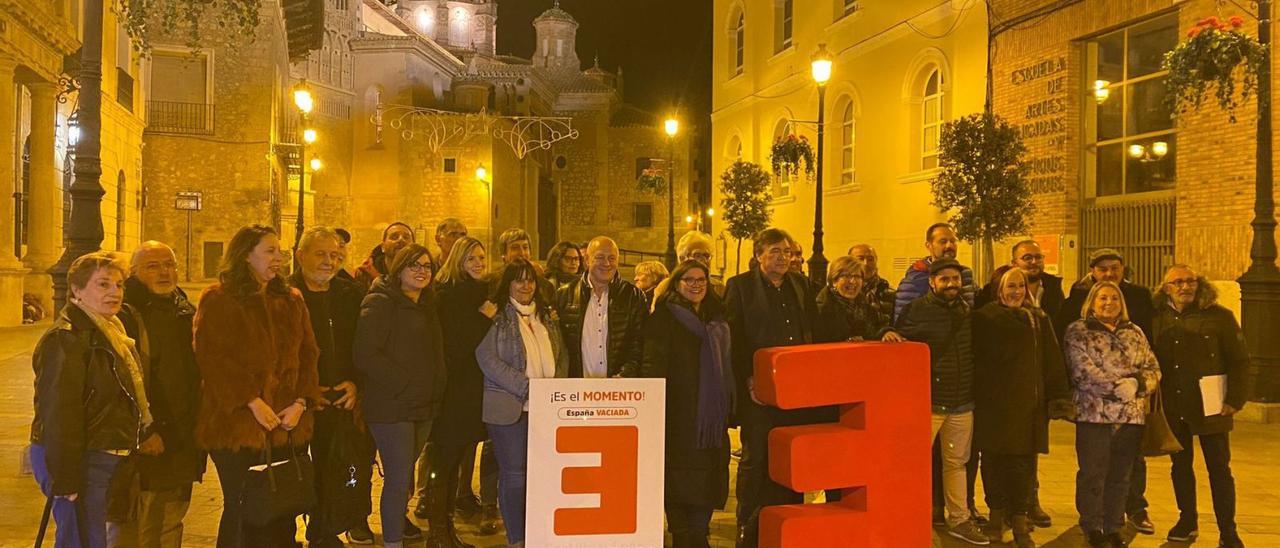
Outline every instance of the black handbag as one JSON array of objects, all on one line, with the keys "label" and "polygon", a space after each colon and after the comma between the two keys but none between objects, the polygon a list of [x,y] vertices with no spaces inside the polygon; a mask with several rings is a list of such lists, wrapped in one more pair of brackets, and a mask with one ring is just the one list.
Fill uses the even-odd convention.
[{"label": "black handbag", "polygon": [[273,465],[272,449],[269,436],[264,448],[265,466],[263,470],[250,470],[246,479],[241,502],[243,521],[251,526],[262,527],[281,519],[292,519],[299,515],[310,512],[316,504],[314,469],[310,456],[305,452],[298,454],[290,433],[287,442],[290,452],[290,459]]}]

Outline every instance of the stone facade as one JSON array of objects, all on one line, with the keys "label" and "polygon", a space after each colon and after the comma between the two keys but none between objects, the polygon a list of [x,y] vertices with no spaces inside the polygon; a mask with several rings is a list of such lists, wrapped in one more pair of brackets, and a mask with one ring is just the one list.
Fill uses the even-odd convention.
[{"label": "stone facade", "polygon": [[[61,257],[65,196],[74,159],[72,116],[78,104],[78,93],[65,86],[63,57],[77,51],[84,35],[82,0],[31,2],[0,0],[0,150],[0,180],[4,181],[0,194],[0,286],[0,327],[22,323],[22,295],[30,294],[40,301],[48,314],[52,311],[52,281],[47,271]],[[147,104],[147,89],[141,76],[143,65],[109,7],[104,12],[102,60],[101,163],[104,195],[101,206],[105,249],[130,250],[140,241],[144,199],[142,180],[142,136]]]}]

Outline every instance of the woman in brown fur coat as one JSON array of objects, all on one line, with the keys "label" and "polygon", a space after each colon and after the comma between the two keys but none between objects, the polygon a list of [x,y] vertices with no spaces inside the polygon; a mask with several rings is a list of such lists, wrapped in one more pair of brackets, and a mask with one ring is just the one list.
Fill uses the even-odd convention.
[{"label": "woman in brown fur coat", "polygon": [[281,519],[259,530],[242,523],[241,500],[248,468],[261,463],[268,436],[277,456],[286,454],[289,440],[302,452],[312,435],[313,419],[308,409],[320,397],[317,372],[318,350],[304,301],[298,292],[287,287],[279,272],[283,259],[274,229],[256,224],[238,230],[223,259],[219,281],[203,293],[195,320],[195,353],[204,383],[196,434],[198,443],[209,452],[220,478],[224,503],[217,541],[218,547],[263,546],[294,546],[294,518]]}]

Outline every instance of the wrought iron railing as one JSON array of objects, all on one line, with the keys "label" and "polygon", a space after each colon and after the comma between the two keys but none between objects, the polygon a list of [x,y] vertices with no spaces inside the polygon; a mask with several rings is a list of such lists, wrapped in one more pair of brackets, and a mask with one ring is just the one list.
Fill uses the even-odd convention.
[{"label": "wrought iron railing", "polygon": [[154,133],[164,133],[210,135],[214,134],[216,118],[214,104],[161,101],[147,101],[147,131]]}]

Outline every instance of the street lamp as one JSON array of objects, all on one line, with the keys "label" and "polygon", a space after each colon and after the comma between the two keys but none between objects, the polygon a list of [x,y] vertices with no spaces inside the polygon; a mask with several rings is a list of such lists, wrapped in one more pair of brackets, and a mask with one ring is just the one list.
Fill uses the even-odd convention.
[{"label": "street lamp", "polygon": [[674,140],[679,128],[679,122],[676,118],[672,117],[665,120],[664,129],[669,141],[668,182],[667,180],[668,194],[668,230],[667,247],[664,257],[664,262],[669,270],[674,270],[677,260],[674,235],[674,185],[675,181],[674,156]]},{"label": "street lamp", "polygon": [[824,44],[820,43],[811,60],[811,75],[818,88],[817,149],[817,170],[815,180],[814,240],[811,257],[808,261],[810,281],[813,285],[818,286],[825,284],[828,261],[823,254],[823,189],[825,105],[825,87],[832,75],[832,60]]},{"label": "street lamp", "polygon": [[[301,237],[305,227],[304,220],[305,203],[306,157],[306,148],[308,144],[313,144],[317,139],[317,133],[315,129],[306,127],[309,116],[314,107],[314,98],[304,81],[294,88],[293,93],[294,103],[300,114],[301,125],[303,128],[302,141],[299,145],[299,181],[297,205],[297,216],[295,224],[295,240],[293,248],[296,268],[296,259]],[[319,161],[314,159],[314,165],[318,167]]]}]

